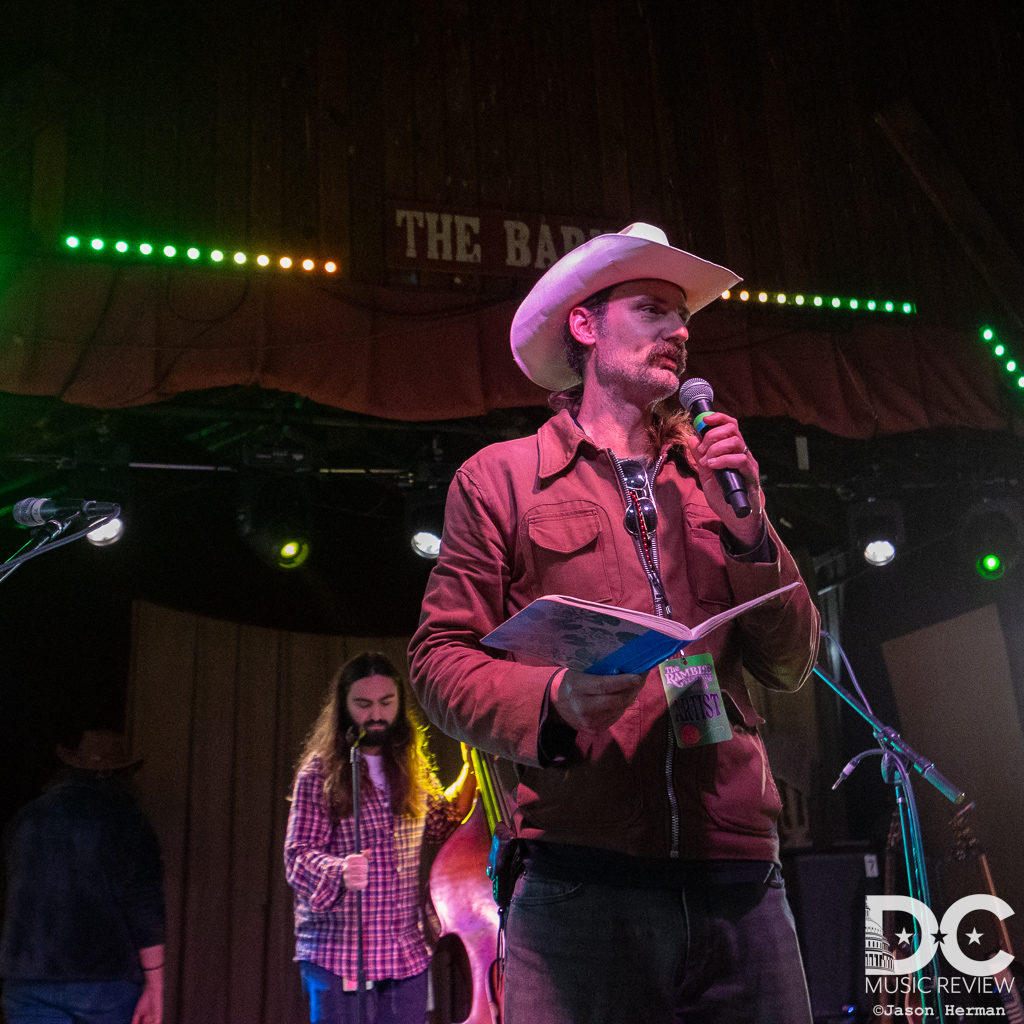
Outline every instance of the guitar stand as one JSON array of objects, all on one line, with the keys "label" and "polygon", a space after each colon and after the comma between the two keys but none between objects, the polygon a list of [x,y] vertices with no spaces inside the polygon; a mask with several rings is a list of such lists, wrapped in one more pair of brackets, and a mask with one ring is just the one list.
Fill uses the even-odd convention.
[{"label": "guitar stand", "polygon": [[[917,752],[905,739],[875,716],[862,694],[859,700],[816,668],[814,672],[846,703],[870,725],[878,745],[861,752],[849,761],[832,787],[836,790],[863,759],[870,756],[880,756],[883,780],[894,787],[907,875],[908,895],[930,907],[930,895],[920,822],[911,780],[912,768],[956,806],[964,805],[967,795],[937,770],[934,763]],[[930,982],[927,993],[919,983],[918,990],[923,1004],[934,996],[932,1019],[943,1022],[943,1007],[937,985],[934,959],[917,976],[920,980],[926,971]],[[915,918],[915,933],[919,927]]]}]

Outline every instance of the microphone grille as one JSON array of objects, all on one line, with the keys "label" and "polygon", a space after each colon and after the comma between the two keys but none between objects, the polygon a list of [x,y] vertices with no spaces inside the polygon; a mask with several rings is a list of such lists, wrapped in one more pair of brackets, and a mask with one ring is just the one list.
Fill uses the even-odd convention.
[{"label": "microphone grille", "polygon": [[685,381],[680,388],[679,395],[680,402],[684,408],[688,409],[695,401],[704,400],[709,403],[713,402],[714,392],[712,387],[705,379],[693,377]]},{"label": "microphone grille", "polygon": [[16,523],[23,526],[43,525],[44,520],[40,514],[39,510],[45,500],[31,497],[16,502],[12,510],[12,514]]}]

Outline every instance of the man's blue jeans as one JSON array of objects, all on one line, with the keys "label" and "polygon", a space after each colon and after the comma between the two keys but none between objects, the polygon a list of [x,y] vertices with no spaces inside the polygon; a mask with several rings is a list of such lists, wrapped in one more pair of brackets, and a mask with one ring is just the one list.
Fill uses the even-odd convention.
[{"label": "man's blue jeans", "polygon": [[124,980],[92,982],[56,982],[5,980],[3,994],[3,1006],[8,1024],[129,1024],[142,991],[142,985]]},{"label": "man's blue jeans", "polygon": [[525,873],[517,882],[507,924],[507,963],[504,992],[504,1024],[751,1024],[811,1024],[811,1011],[795,927],[778,868],[756,881],[729,881],[695,872],[694,878],[674,887],[630,887],[561,880]]},{"label": "man's blue jeans", "polygon": [[[365,995],[365,1024],[423,1024],[426,1016],[428,995],[428,971],[407,979],[375,981]],[[356,1024],[358,1017],[358,993],[344,990],[341,978],[308,961],[300,961],[299,965],[303,988],[308,998],[311,1024]]]}]

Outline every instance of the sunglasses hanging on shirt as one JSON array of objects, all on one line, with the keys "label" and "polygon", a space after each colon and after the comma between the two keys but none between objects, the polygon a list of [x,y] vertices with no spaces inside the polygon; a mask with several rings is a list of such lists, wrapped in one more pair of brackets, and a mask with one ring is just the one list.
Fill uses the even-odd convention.
[{"label": "sunglasses hanging on shirt", "polygon": [[646,470],[639,461],[630,459],[620,461],[619,466],[622,471],[628,497],[624,520],[625,529],[632,535],[641,539],[645,546],[649,545],[649,536],[654,534],[657,528],[658,514]]}]

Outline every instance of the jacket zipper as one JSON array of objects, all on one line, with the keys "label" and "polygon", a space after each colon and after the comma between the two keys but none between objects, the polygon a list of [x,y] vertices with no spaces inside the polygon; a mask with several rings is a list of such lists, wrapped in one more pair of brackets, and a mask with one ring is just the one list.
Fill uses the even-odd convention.
[{"label": "jacket zipper", "polygon": [[[655,613],[660,617],[671,617],[671,611],[660,575],[657,532],[650,539],[650,559],[639,536],[633,536],[634,545],[650,586]],[[670,841],[669,858],[679,858],[680,828],[679,807],[672,782],[674,763],[675,745],[671,722],[669,718],[665,764],[665,777],[666,793],[670,808]],[[618,460],[609,448],[608,454],[615,471],[621,494],[625,502],[629,503],[629,490],[626,485],[625,477]],[[648,476],[651,497],[654,501],[654,481],[663,463],[666,452],[661,452]]]}]

